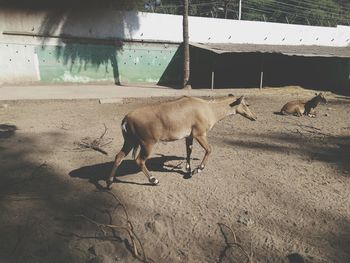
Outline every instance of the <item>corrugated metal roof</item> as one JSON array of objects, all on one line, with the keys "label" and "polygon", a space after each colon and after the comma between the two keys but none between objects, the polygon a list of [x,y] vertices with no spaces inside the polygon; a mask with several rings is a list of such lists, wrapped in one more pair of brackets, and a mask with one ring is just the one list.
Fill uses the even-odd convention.
[{"label": "corrugated metal roof", "polygon": [[319,57],[331,57],[350,58],[350,47],[330,47],[326,46],[304,45],[297,46],[285,45],[268,45],[246,44],[222,43],[190,43],[192,46],[210,51],[218,54],[229,53],[274,53],[292,56]]}]

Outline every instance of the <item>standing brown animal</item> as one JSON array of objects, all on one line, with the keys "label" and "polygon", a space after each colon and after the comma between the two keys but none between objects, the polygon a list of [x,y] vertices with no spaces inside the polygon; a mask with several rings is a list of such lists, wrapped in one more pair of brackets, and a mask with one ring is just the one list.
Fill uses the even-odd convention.
[{"label": "standing brown animal", "polygon": [[[107,181],[107,189],[111,186],[117,169],[123,159],[133,148],[133,156],[142,171],[147,177],[150,183],[157,185],[159,182],[155,177],[151,175],[145,164],[146,160],[148,159],[155,144],[160,141],[173,141],[186,138],[186,150],[187,154],[186,163],[186,169],[190,176],[202,171],[207,163],[208,157],[211,152],[211,148],[207,140],[207,132],[213,127],[215,123],[227,116],[235,114],[239,114],[251,120],[257,120],[256,116],[248,107],[243,96],[238,99],[231,94],[227,97],[208,101],[198,98],[185,96],[176,100],[142,107],[134,110],[126,115],[122,121],[121,126],[124,139],[124,144],[120,152],[116,155],[114,164],[110,175]],[[193,137],[204,148],[205,154],[200,166],[191,172],[190,157],[192,151]],[[140,151],[136,158],[136,152],[140,146]]]},{"label": "standing brown animal", "polygon": [[295,115],[299,117],[303,115],[303,114],[308,116],[311,117],[315,117],[316,115],[315,109],[320,102],[328,103],[327,102],[327,101],[325,97],[324,98],[324,93],[321,92],[311,99],[309,100],[297,100],[291,101],[285,104],[282,108],[280,112],[283,115],[291,114]]}]

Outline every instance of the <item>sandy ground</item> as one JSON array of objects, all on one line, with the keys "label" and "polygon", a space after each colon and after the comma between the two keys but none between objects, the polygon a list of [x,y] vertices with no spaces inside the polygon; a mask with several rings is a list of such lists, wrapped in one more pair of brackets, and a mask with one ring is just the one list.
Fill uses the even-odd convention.
[{"label": "sandy ground", "polygon": [[[258,121],[252,122],[240,116],[229,117],[218,123],[209,134],[209,141],[214,148],[205,171],[189,179],[185,179],[185,140],[157,145],[147,166],[160,181],[160,186],[149,186],[145,176],[140,172],[130,157],[125,160],[118,171],[118,180],[111,191],[127,208],[130,220],[147,256],[154,262],[245,262],[243,254],[238,247],[232,244],[233,238],[228,228],[220,224],[228,225],[237,236],[237,241],[247,253],[253,252],[253,262],[334,262],[350,262],[350,123],[350,97],[328,94],[329,104],[318,106],[318,118],[273,115],[288,99],[313,97],[313,92],[306,89],[268,89],[259,93],[246,92],[252,109],[258,116]],[[129,236],[121,229],[104,232],[79,215],[83,215],[103,224],[126,225],[125,214],[116,200],[104,188],[104,179],[108,174],[115,154],[122,145],[120,122],[125,114],[139,105],[161,101],[166,98],[129,99],[113,104],[99,104],[97,100],[45,101],[16,101],[0,102],[0,262],[140,262],[132,255]],[[94,151],[77,151],[75,143],[87,137],[97,138],[104,132],[104,123],[108,129],[103,139],[112,142],[104,147],[109,156]],[[196,142],[192,156],[194,164],[198,164],[204,152]]]}]

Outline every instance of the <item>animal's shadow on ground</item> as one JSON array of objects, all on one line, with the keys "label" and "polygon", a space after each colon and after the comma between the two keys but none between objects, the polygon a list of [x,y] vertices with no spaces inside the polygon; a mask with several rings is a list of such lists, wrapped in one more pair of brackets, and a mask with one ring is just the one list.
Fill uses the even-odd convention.
[{"label": "animal's shadow on ground", "polygon": [[[86,166],[73,170],[68,174],[72,177],[76,177],[86,179],[91,183],[95,185],[97,189],[101,190],[105,189],[105,184],[101,185],[100,180],[104,181],[108,178],[112,168],[113,162],[102,163],[88,166]],[[166,172],[177,173],[183,176],[184,179],[189,179],[188,173],[184,171],[182,167],[185,162],[185,158],[181,157],[173,156],[167,156],[158,154],[158,156],[151,158],[147,160],[146,165],[149,171],[158,172]],[[119,179],[122,177],[140,172],[140,169],[134,160],[123,160],[117,170],[115,178],[113,183],[124,183],[140,185],[153,185],[149,183],[139,183]],[[174,162],[175,160],[179,164],[166,163],[169,162]],[[199,160],[195,158],[191,160]]]}]

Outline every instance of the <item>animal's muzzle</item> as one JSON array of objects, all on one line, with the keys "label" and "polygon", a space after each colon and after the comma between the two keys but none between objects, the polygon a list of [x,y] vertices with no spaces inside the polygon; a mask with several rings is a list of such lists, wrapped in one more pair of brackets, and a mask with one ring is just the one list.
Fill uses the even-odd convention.
[{"label": "animal's muzzle", "polygon": [[257,120],[257,116],[247,116],[248,118],[249,119],[253,121],[256,121]]}]

